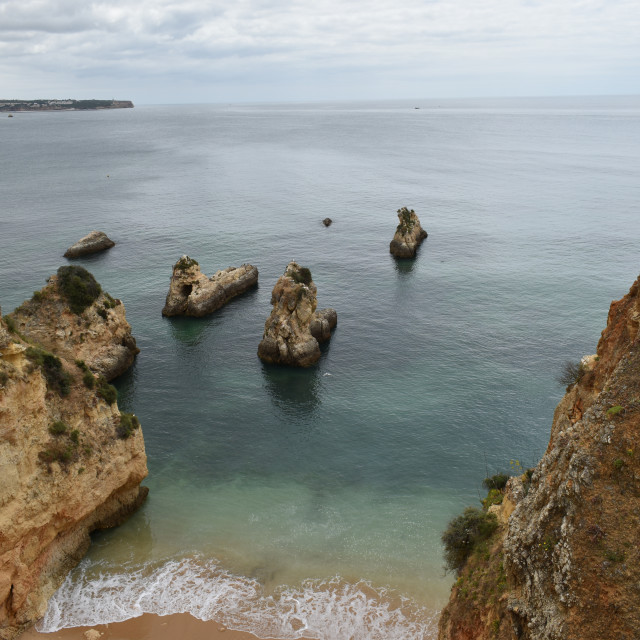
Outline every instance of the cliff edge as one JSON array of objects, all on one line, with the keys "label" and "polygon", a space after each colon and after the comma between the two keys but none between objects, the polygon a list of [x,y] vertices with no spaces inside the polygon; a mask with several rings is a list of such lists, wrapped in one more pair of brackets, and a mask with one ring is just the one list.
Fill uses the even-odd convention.
[{"label": "cliff edge", "polygon": [[640,450],[637,445],[640,434],[640,277],[624,298],[611,304],[607,324],[597,345],[597,353],[568,368],[567,392],[555,410],[548,449],[536,468],[510,480],[501,494],[502,503],[490,507],[502,524],[478,552],[473,552],[460,570],[448,604],[441,614],[439,640],[497,639],[546,640],[635,639],[640,628]]},{"label": "cliff edge", "polygon": [[[96,349],[104,346],[103,335],[86,332],[84,343],[70,341],[64,355],[56,353],[21,332],[14,316],[0,318],[0,640],[11,640],[44,614],[48,600],[90,546],[90,531],[117,525],[138,508],[146,496],[147,489],[139,485],[147,474],[145,448],[138,418],[131,414],[119,413],[116,391],[103,376],[95,375],[79,356],[91,352],[92,339],[96,338]],[[41,313],[46,317],[38,327],[46,327],[46,319],[58,297],[51,288],[46,294],[52,298],[42,305],[38,303],[29,308],[31,322]],[[85,331],[84,319],[66,318],[73,313],[67,309],[62,311],[63,321],[75,330]],[[57,336],[50,341],[55,344],[64,337]]]}]

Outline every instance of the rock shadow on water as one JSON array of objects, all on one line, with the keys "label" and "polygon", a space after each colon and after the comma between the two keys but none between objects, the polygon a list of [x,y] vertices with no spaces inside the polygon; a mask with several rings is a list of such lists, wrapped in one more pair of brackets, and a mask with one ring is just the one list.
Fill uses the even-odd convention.
[{"label": "rock shadow on water", "polygon": [[416,258],[393,258],[394,267],[396,272],[402,276],[413,272],[415,267],[416,262]]},{"label": "rock shadow on water", "polygon": [[305,369],[284,367],[262,363],[262,372],[265,383],[265,388],[274,405],[289,416],[294,417],[307,417],[315,412],[321,403],[320,373],[317,367]]},{"label": "rock shadow on water", "polygon": [[172,337],[177,341],[188,346],[196,346],[201,343],[205,329],[210,323],[211,319],[202,319],[184,316],[175,316],[168,319]]}]

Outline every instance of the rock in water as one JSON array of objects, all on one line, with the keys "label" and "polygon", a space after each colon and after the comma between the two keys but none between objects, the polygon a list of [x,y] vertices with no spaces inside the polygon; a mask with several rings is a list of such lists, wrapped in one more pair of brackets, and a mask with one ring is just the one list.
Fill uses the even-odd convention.
[{"label": "rock in water", "polygon": [[164,316],[182,315],[200,317],[213,312],[220,308],[230,300],[258,284],[258,269],[250,264],[244,264],[239,267],[229,267],[218,272],[209,278],[201,272],[198,262],[184,255],[174,266],[166,302],[162,312]]},{"label": "rock in water", "polygon": [[64,254],[64,257],[71,258],[75,258],[89,254],[95,253],[115,246],[115,243],[103,232],[94,230],[86,236],[82,238],[68,249]]},{"label": "rock in water", "polygon": [[58,355],[71,361],[82,360],[92,372],[110,380],[122,374],[133,364],[135,356],[139,351],[126,318],[124,304],[103,291],[90,273],[81,266],[62,266],[55,276],[51,276],[46,286],[14,311],[10,316],[18,332]]},{"label": "rock in water", "polygon": [[301,267],[295,262],[291,262],[274,287],[271,301],[273,309],[265,324],[263,338],[258,347],[258,355],[264,362],[304,367],[311,366],[319,359],[321,354],[318,342],[329,338],[331,329],[337,324],[337,313],[330,308],[316,314],[317,300],[317,289],[308,268]]},{"label": "rock in water", "polygon": [[[131,414],[121,414],[115,401],[115,390],[69,359],[42,349],[32,340],[24,341],[11,321],[0,320],[0,327],[11,336],[11,349],[0,349],[0,543],[0,638],[7,640],[15,637],[45,613],[48,600],[90,547],[90,532],[119,524],[140,506],[149,490],[139,485],[147,474],[145,448],[139,421]],[[53,334],[50,342],[55,343],[60,339]],[[58,330],[52,325],[52,334]]]},{"label": "rock in water", "polygon": [[332,224],[332,219],[327,217],[328,218],[323,219],[323,222],[324,226],[328,227],[329,226]]},{"label": "rock in water", "polygon": [[406,206],[397,211],[399,222],[394,237],[390,244],[390,252],[395,256],[399,258],[411,258],[415,256],[417,248],[428,235],[421,226],[419,219],[414,210],[409,210]]}]

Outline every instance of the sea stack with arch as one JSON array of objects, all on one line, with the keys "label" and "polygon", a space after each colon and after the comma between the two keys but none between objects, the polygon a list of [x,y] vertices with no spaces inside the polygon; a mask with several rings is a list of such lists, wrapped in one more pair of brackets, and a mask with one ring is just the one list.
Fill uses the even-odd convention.
[{"label": "sea stack with arch", "polygon": [[417,215],[413,209],[409,210],[407,207],[403,207],[397,211],[399,222],[393,238],[390,244],[390,253],[399,258],[411,258],[415,257],[417,249],[425,238],[428,236],[427,232],[422,228]]},{"label": "sea stack with arch", "polygon": [[310,270],[292,261],[287,266],[284,273],[278,280],[273,290],[271,301],[273,309],[265,324],[264,334],[258,348],[258,355],[263,362],[302,367],[307,367],[316,363],[322,354],[318,343],[330,339],[331,331],[337,324],[337,313],[332,309],[326,309],[316,312],[317,302],[317,289],[312,279]]},{"label": "sea stack with arch", "polygon": [[216,272],[213,276],[209,277],[202,273],[198,262],[184,254],[174,266],[169,289],[162,313],[165,316],[183,315],[187,316],[200,317],[216,311],[223,306],[230,300],[258,284],[258,270],[254,265],[244,264],[239,267],[230,267]]}]

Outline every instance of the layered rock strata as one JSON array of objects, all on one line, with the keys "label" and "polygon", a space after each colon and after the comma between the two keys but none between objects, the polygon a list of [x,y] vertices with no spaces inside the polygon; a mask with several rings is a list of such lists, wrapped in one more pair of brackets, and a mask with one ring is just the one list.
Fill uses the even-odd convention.
[{"label": "layered rock strata", "polygon": [[[640,278],[625,297],[613,303],[595,354],[569,370],[573,372],[567,391],[554,414],[549,447],[533,473],[509,480],[507,495],[498,510],[504,524],[493,541],[490,556],[473,556],[461,573],[441,617],[439,640],[512,640],[590,640],[598,638],[635,639],[640,628],[640,546],[638,542],[640,507],[640,340],[637,335],[640,322]],[[500,575],[498,584],[486,576]]]},{"label": "layered rock strata", "polygon": [[256,286],[258,281],[258,268],[249,264],[244,264],[239,267],[230,267],[219,271],[209,278],[200,271],[198,262],[184,255],[174,266],[166,302],[162,312],[164,316],[182,315],[200,317],[211,313],[219,309],[233,298]]},{"label": "layered rock strata", "polygon": [[137,417],[119,413],[114,390],[66,357],[59,357],[20,337],[13,322],[8,324],[0,320],[0,639],[10,640],[43,615],[48,601],[70,569],[76,565],[89,547],[91,531],[119,524],[141,505],[148,491],[139,485],[147,474],[144,442]]},{"label": "layered rock strata", "polygon": [[[98,286],[96,298],[79,313],[72,311],[71,304],[60,287],[60,275],[50,276],[46,286],[12,313],[11,318],[20,333],[60,356],[71,361],[75,359],[83,360],[91,371],[111,380],[125,372],[133,363],[136,355],[139,351],[126,318],[124,304],[118,299],[114,299]],[[69,271],[83,285],[82,277],[93,277],[81,267],[62,267],[58,273]]]},{"label": "layered rock strata", "polygon": [[390,253],[399,258],[411,258],[415,256],[417,249],[422,242],[428,235],[426,231],[422,228],[419,220],[414,210],[410,210],[404,207],[397,211],[399,222],[396,231],[390,245]]},{"label": "layered rock strata", "polygon": [[104,232],[94,230],[74,244],[64,253],[64,257],[71,258],[75,258],[105,250],[116,245]]},{"label": "layered rock strata", "polygon": [[317,299],[317,289],[312,279],[309,269],[303,267],[291,261],[273,289],[271,301],[273,309],[265,324],[263,338],[258,347],[258,355],[264,362],[304,367],[312,366],[320,357],[319,341],[327,340],[331,334],[331,329],[337,324],[337,313],[332,309],[324,309],[316,315]]}]

